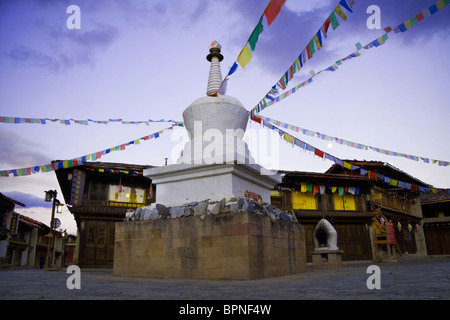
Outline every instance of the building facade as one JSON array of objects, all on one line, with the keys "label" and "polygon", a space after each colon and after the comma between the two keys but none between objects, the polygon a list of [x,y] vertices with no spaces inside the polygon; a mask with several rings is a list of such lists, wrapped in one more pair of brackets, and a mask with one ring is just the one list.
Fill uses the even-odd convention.
[{"label": "building facade", "polygon": [[430,193],[421,195],[421,201],[423,216],[422,224],[424,231],[426,241],[427,253],[430,255],[446,255],[450,254],[450,195],[446,193]]},{"label": "building facade", "polygon": [[[320,219],[325,218],[331,223],[338,233],[338,248],[343,251],[342,260],[380,260],[400,254],[411,254],[426,255],[426,250],[424,236],[420,223],[422,216],[419,193],[392,186],[379,179],[372,179],[365,175],[335,165],[325,173],[317,173],[288,171],[284,172],[283,180],[272,193],[271,198],[272,204],[284,210],[292,210],[296,215],[299,221],[305,228],[307,258],[310,262],[312,257],[308,253],[314,250],[313,232]],[[360,161],[349,162],[376,174],[392,176],[400,180],[412,183],[424,183],[385,163]],[[391,233],[392,239],[388,241]]]},{"label": "building facade", "polygon": [[151,180],[143,176],[143,169],[150,168],[148,166],[99,162],[92,162],[74,167],[55,171],[65,201],[77,224],[77,241],[73,255],[74,263],[81,267],[96,268],[112,268],[114,259],[114,245],[115,223],[124,220],[127,210],[134,210],[138,207],[149,205],[154,201],[155,191],[151,184]]}]

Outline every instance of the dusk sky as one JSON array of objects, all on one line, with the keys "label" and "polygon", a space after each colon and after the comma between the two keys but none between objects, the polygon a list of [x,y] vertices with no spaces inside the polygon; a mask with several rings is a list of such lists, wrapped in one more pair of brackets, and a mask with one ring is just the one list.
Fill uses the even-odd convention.
[{"label": "dusk sky", "polygon": [[[183,121],[182,112],[196,99],[205,96],[210,63],[206,60],[209,44],[216,39],[222,46],[222,77],[227,74],[260,18],[269,0],[160,0],[109,0],[87,1],[2,0],[0,6],[0,117],[16,117],[88,120],[122,119],[126,121],[141,121],[167,119]],[[361,56],[343,62],[335,72],[325,71],[313,78],[313,82],[296,93],[262,111],[261,115],[314,131],[371,146],[437,160],[450,161],[450,92],[449,88],[450,6],[446,6],[401,33],[390,32],[385,44],[375,48],[360,50]],[[238,98],[249,112],[291,66],[336,6],[340,0],[287,0],[276,20],[270,25],[263,19],[264,32],[260,36],[251,60],[245,68],[239,67],[229,79],[226,94]],[[46,125],[0,123],[0,171],[48,164],[53,160],[72,159],[129,142],[169,127],[170,123],[132,124],[117,123],[80,125],[47,121]],[[394,28],[434,4],[438,0],[356,0],[353,14],[345,10],[347,21],[338,18],[339,28],[329,30],[323,45],[294,77],[287,88],[292,88],[311,77],[310,70],[318,72],[356,51],[355,43],[366,44],[385,34],[384,27]],[[450,188],[450,167],[381,154],[370,150],[360,150],[284,129],[288,133],[341,159],[375,160],[387,162],[416,178],[437,188]],[[16,177],[0,177],[0,192],[26,204],[26,208],[16,207],[16,211],[49,225],[51,209],[43,199],[45,190],[57,189],[63,201],[55,173],[49,172]],[[169,158],[169,164],[176,162],[181,136],[186,137],[186,129],[179,127],[158,137],[104,156],[99,161],[164,166],[164,158]],[[325,172],[333,163],[278,139],[268,158],[260,157],[258,162],[272,169]],[[81,29],[68,29],[66,21],[72,15],[65,12],[70,5],[77,5],[81,11]],[[381,29],[368,29],[366,22],[371,16],[366,10],[371,4],[380,7]],[[63,229],[76,234],[75,220],[65,206],[61,219]],[[247,128],[267,140],[269,131],[253,121]]]}]

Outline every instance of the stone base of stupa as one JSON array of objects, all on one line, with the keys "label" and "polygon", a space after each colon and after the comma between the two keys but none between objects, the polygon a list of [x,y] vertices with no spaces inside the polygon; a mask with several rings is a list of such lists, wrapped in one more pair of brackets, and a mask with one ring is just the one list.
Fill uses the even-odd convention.
[{"label": "stone base of stupa", "polygon": [[266,215],[246,211],[243,212],[197,216],[193,215],[187,217],[159,219],[154,221],[131,221],[116,223],[114,265],[113,272],[114,276],[172,279],[233,280],[247,280],[281,276],[305,272],[306,266],[304,228],[299,223],[270,218]]}]

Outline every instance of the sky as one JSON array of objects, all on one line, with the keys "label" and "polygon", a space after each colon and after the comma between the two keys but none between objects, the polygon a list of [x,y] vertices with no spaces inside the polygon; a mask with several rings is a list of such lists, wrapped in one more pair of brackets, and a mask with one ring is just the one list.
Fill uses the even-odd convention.
[{"label": "sky", "polygon": [[[11,117],[93,120],[122,119],[128,121],[168,119],[183,121],[182,113],[192,102],[205,95],[210,64],[206,59],[209,44],[216,39],[222,46],[222,77],[227,74],[258,22],[267,4],[268,0],[161,0],[100,0],[96,1],[60,0],[2,0],[0,6],[0,116]],[[361,51],[361,56],[345,62],[334,72],[324,72],[315,77],[312,83],[285,99],[263,110],[261,115],[310,130],[380,148],[450,162],[449,91],[450,5],[413,26],[404,33],[390,33],[385,45]],[[283,75],[316,33],[339,1],[335,0],[287,0],[280,14],[270,26],[263,20],[264,31],[260,36],[251,60],[244,70],[241,66],[229,77],[226,94],[236,98],[250,111]],[[47,164],[54,160],[71,159],[129,142],[169,127],[169,122],[134,125],[117,123],[80,125],[65,125],[48,121],[46,125],[0,123],[0,171]],[[356,0],[353,13],[344,10],[348,18],[335,30],[330,29],[321,49],[295,75],[288,88],[292,88],[310,77],[310,70],[321,71],[355,51],[357,41],[364,45],[383,35],[385,27],[395,27],[434,3],[428,0]],[[426,183],[438,188],[450,188],[450,168],[381,154],[370,150],[358,150],[287,130],[290,134],[341,159],[373,160],[387,162]],[[256,123],[248,123],[247,132],[256,133],[262,144],[270,145],[270,151],[263,152],[258,145],[249,147],[259,164],[272,169],[325,172],[333,163],[290,145]],[[16,207],[17,212],[49,225],[51,210],[44,200],[44,190],[58,190],[59,200],[63,201],[55,173],[49,172],[17,177],[0,177],[0,192],[26,204],[26,208]],[[177,128],[153,139],[101,157],[100,161],[163,166],[166,157],[170,165],[176,162],[179,150],[187,136],[184,128]],[[66,9],[72,4],[80,8],[80,29],[68,29],[67,21],[73,14]],[[368,29],[367,22],[373,15],[366,9],[372,4],[380,8],[380,29]],[[61,227],[74,234],[77,227],[68,209],[64,206]]]}]

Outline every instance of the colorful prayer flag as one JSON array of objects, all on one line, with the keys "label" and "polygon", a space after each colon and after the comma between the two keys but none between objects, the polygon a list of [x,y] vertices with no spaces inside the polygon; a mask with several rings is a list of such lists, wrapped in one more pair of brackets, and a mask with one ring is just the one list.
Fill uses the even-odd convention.
[{"label": "colorful prayer flag", "polygon": [[267,20],[269,27],[278,15],[280,13],[281,9],[284,4],[286,0],[271,0],[268,5],[265,11],[265,15]]},{"label": "colorful prayer flag", "polygon": [[343,11],[341,6],[339,5],[341,4],[338,4],[335,9],[334,12],[340,16],[344,21],[348,18],[347,17]]},{"label": "colorful prayer flag", "polygon": [[241,67],[245,69],[245,66],[249,63],[252,58],[252,55],[250,49],[247,44],[246,44],[244,48],[242,50],[240,54],[237,59],[237,61],[241,66]]},{"label": "colorful prayer flag", "polygon": [[329,17],[331,24],[333,28],[334,31],[339,25],[339,21],[338,23],[336,16],[334,12],[332,12]]},{"label": "colorful prayer flag", "polygon": [[255,50],[256,44],[259,38],[259,36],[263,31],[263,26],[262,22],[263,18],[262,16],[261,18],[257,25],[253,31],[249,39],[248,43],[251,50],[253,51]]}]

